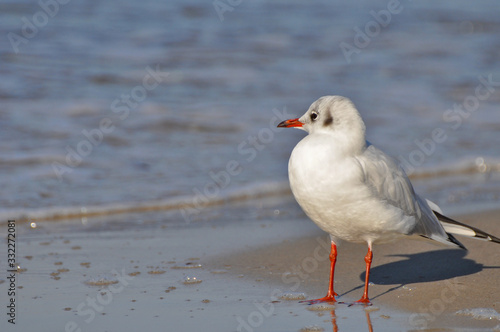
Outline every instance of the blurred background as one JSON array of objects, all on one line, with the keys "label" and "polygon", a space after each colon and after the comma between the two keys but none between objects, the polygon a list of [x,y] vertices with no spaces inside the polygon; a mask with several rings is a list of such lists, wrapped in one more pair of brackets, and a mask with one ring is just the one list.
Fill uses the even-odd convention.
[{"label": "blurred background", "polygon": [[[368,140],[404,162],[419,192],[447,208],[497,206],[500,201],[500,112],[500,19],[497,1],[259,1],[124,0],[120,1],[17,0],[0,3],[0,152],[0,214],[6,217],[58,215],[64,211],[115,211],[117,207],[147,204],[159,207],[192,204],[188,218],[209,218],[200,211],[212,201],[259,196],[288,197],[287,162],[294,145],[305,135],[302,131],[275,129],[280,120],[302,115],[313,101],[324,95],[338,94],[352,98],[366,122]],[[185,208],[169,216],[175,220],[186,219]],[[438,139],[432,135],[438,127]]]}]

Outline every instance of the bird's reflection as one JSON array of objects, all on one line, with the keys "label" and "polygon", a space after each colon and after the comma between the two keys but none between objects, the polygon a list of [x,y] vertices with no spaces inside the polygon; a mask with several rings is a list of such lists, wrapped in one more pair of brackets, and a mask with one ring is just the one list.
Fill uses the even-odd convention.
[{"label": "bird's reflection", "polygon": [[331,310],[330,315],[331,313],[331,320],[333,328],[333,332],[338,332],[338,326],[336,321],[336,317],[335,310]]},{"label": "bird's reflection", "polygon": [[[330,312],[331,317],[331,321],[333,330],[333,332],[338,332],[339,330],[337,323],[337,318],[335,310],[335,308],[333,308]],[[366,318],[368,329],[369,332],[373,332],[373,328],[370,316],[370,312],[366,310],[363,310],[364,313]]]}]

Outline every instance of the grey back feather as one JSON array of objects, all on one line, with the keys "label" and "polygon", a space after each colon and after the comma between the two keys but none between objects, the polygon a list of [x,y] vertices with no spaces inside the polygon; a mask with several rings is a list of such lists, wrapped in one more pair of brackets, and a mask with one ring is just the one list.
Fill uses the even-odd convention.
[{"label": "grey back feather", "polygon": [[402,168],[396,161],[374,146],[367,142],[367,149],[357,158],[364,172],[365,182],[371,189],[375,195],[389,204],[401,209],[405,215],[415,217],[416,223],[414,227],[408,235],[418,235],[438,241],[445,244],[457,244],[451,240],[425,200],[416,194],[408,177]]}]

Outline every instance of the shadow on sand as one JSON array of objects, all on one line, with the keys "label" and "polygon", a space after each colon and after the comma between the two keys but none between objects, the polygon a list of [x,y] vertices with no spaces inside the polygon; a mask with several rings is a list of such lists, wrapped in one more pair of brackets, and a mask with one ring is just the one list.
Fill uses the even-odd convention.
[{"label": "shadow on sand", "polygon": [[[391,255],[391,257],[404,257],[405,259],[394,262],[373,267],[370,274],[370,281],[376,284],[383,284],[387,285],[394,284],[403,284],[429,282],[451,279],[451,278],[473,274],[479,272],[483,269],[483,265],[465,257],[467,252],[463,250],[437,250],[435,251],[405,255]],[[364,271],[360,276],[360,280],[364,281],[365,277]]]}]

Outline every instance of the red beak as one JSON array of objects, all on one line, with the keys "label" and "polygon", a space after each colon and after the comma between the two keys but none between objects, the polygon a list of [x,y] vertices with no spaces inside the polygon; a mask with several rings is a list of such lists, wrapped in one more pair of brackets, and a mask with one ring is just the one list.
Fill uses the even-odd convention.
[{"label": "red beak", "polygon": [[299,121],[299,118],[295,118],[297,119],[291,119],[283,121],[280,123],[279,123],[277,127],[283,127],[287,128],[294,127],[302,127],[303,125],[303,123]]}]

